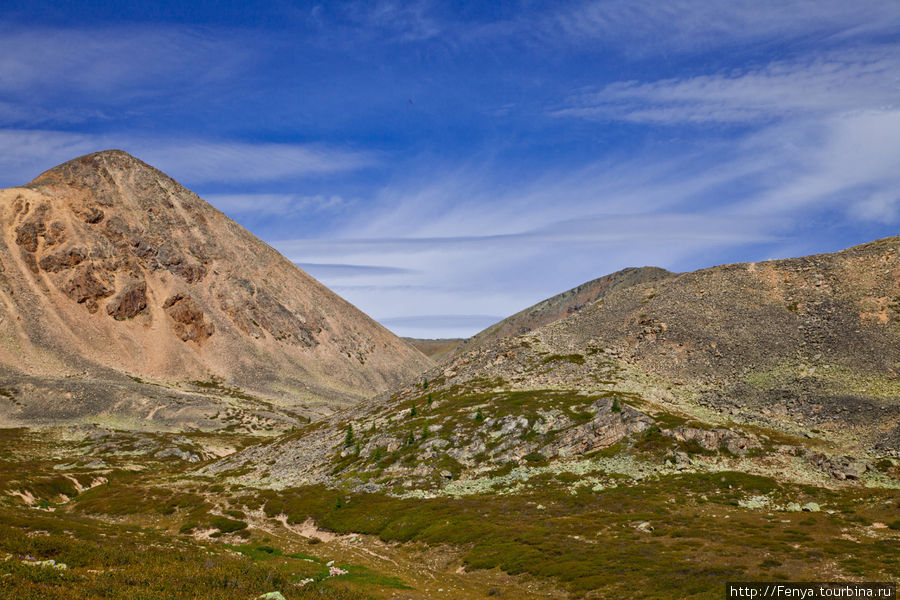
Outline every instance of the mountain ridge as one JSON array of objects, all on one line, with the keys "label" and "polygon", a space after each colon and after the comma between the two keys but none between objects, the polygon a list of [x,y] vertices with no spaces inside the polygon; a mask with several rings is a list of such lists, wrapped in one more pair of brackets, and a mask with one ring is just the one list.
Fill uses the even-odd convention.
[{"label": "mountain ridge", "polygon": [[458,355],[489,344],[502,338],[523,334],[542,326],[567,317],[618,289],[673,276],[673,273],[658,267],[628,267],[583,283],[575,287],[540,301],[488,327],[469,338],[462,339],[451,349],[452,340],[415,340],[414,345],[439,363],[445,362]]},{"label": "mountain ridge", "polygon": [[160,171],[118,149],[81,156],[44,172],[25,186],[0,191],[0,253],[5,272],[0,273],[0,301],[9,317],[0,322],[0,362],[8,371],[22,375],[83,377],[85,372],[109,378],[111,373],[163,382],[212,381],[221,386],[235,386],[280,402],[345,405],[382,391],[420,372],[430,361],[209,204]]}]

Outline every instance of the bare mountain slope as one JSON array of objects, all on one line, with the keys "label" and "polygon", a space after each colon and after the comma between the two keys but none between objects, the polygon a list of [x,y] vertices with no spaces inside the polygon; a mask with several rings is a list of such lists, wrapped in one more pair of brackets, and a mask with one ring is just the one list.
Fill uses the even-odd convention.
[{"label": "bare mountain slope", "polygon": [[120,150],[86,155],[49,170],[25,186],[0,191],[0,366],[9,377],[123,379],[121,374],[163,382],[203,381],[224,389],[235,386],[286,404],[326,400],[336,406],[370,396],[411,378],[430,364],[429,360],[197,196],[161,172]]},{"label": "bare mountain slope", "polygon": [[576,287],[546,299],[511,316],[489,327],[459,344],[453,354],[440,356],[441,361],[451,356],[489,345],[503,338],[523,334],[573,314],[617,290],[644,283],[656,281],[673,276],[673,273],[657,267],[642,267],[638,268],[627,268],[582,284]]}]

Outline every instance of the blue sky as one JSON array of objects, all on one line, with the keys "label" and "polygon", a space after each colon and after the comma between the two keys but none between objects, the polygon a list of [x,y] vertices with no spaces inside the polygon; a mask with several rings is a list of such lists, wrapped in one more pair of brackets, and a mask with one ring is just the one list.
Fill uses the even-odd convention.
[{"label": "blue sky", "polygon": [[175,177],[398,334],[425,337],[464,336],[559,291],[627,266],[656,265],[680,272],[717,264],[827,252],[899,232],[900,214],[900,5],[896,1],[632,0],[479,3],[407,2],[290,3],[286,2],[68,3],[31,1],[0,5],[0,187],[14,186],[67,159],[104,148],[123,148]]}]

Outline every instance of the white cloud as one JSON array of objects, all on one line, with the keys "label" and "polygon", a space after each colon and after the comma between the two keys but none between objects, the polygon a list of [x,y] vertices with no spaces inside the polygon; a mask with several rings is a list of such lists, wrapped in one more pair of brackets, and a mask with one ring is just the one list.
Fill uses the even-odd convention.
[{"label": "white cloud", "polygon": [[[83,154],[111,148],[123,149],[184,183],[193,184],[211,182],[234,183],[254,183],[319,176],[352,171],[377,165],[380,160],[374,154],[319,145],[275,144],[212,141],[194,138],[144,138],[120,134],[89,134],[42,130],[0,130],[0,185],[5,187],[23,184],[49,168]],[[224,196],[226,203],[246,206],[254,200],[250,195],[240,196]],[[336,202],[330,195],[322,200],[323,204]],[[291,196],[290,202],[304,201],[303,197]],[[284,197],[270,196],[270,200],[285,202]],[[314,203],[315,198],[305,198],[306,203]]]},{"label": "white cloud", "polygon": [[291,144],[224,142],[193,139],[183,140],[138,140],[130,141],[126,149],[148,162],[170,174],[178,174],[186,180],[194,182],[260,182],[291,178],[325,175],[371,167],[379,163],[378,158],[372,153],[350,150],[314,144]]},{"label": "white cloud", "polygon": [[150,26],[123,26],[95,28],[3,28],[0,34],[0,93],[27,99],[33,104],[36,96],[44,100],[48,96],[71,101],[84,93],[101,104],[116,104],[125,99],[160,93],[170,94],[173,88],[179,88],[182,94],[220,80],[238,77],[253,64],[259,44],[241,43],[235,34],[194,28]]},{"label": "white cloud", "polygon": [[356,12],[361,8],[364,23],[367,28],[385,31],[393,41],[406,42],[414,42],[427,40],[439,35],[442,31],[442,25],[432,14],[432,5],[427,2],[400,2],[383,0],[373,3],[365,3],[352,9]]},{"label": "white cloud", "polygon": [[203,197],[220,210],[229,214],[244,214],[249,213],[256,214],[289,216],[299,213],[314,213],[332,211],[347,207],[351,202],[338,195],[319,195],[307,196],[296,194],[267,194],[263,193],[251,194],[208,194]]},{"label": "white cloud", "polygon": [[[272,241],[272,245],[296,262],[310,262],[383,265],[405,270],[394,274],[360,274],[347,286],[335,274],[321,273],[321,281],[376,318],[420,317],[414,336],[472,335],[481,327],[459,325],[455,332],[444,329],[447,323],[436,321],[430,333],[423,324],[434,315],[509,315],[555,293],[624,267],[653,264],[672,268],[691,258],[744,245],[772,243],[791,225],[780,218],[752,217],[735,218],[713,206],[693,213],[683,208],[762,167],[757,160],[699,169],[710,157],[695,156],[594,165],[571,172],[558,171],[531,179],[519,178],[514,185],[491,164],[449,171],[444,178],[416,178],[384,188],[374,204],[359,207],[359,216],[325,238]],[[410,329],[397,326],[396,331],[413,335]]]},{"label": "white cloud", "polygon": [[691,0],[668,0],[664,3],[653,0],[593,0],[577,3],[548,19],[543,28],[546,37],[577,43],[592,42],[616,45],[629,55],[662,52],[704,51],[751,42],[758,44],[768,42],[782,44],[788,41],[800,42],[813,35],[820,44],[861,35],[892,34],[900,27],[900,5],[890,0],[861,0],[853,3],[842,0],[709,0],[702,2]]},{"label": "white cloud", "polygon": [[407,274],[414,273],[410,270],[396,267],[376,265],[362,265],[335,263],[295,263],[299,267],[315,278],[327,278],[332,281],[364,277],[368,278],[382,276]]},{"label": "white cloud", "polygon": [[873,198],[894,194],[900,185],[900,110],[851,112],[811,123],[787,124],[767,129],[750,140],[747,147],[752,151],[767,151],[779,155],[782,163],[778,171],[771,174],[774,181],[770,188],[747,201],[740,211],[745,214],[760,215],[778,213],[820,212],[829,207],[842,209],[848,216],[859,218],[867,214],[872,215]]},{"label": "white cloud", "polygon": [[874,221],[887,224],[897,223],[900,219],[900,194],[881,191],[875,193],[859,202],[853,216],[861,220],[868,221]]},{"label": "white cloud", "polygon": [[763,121],[788,117],[805,117],[853,110],[882,108],[896,105],[900,99],[900,46],[879,46],[862,51],[833,53],[804,60],[775,62],[759,68],[736,72],[648,82],[615,82],[597,91],[584,92],[572,99],[568,106],[556,110],[551,114],[606,121],[619,120],[656,124],[675,124],[712,122],[739,123]]}]

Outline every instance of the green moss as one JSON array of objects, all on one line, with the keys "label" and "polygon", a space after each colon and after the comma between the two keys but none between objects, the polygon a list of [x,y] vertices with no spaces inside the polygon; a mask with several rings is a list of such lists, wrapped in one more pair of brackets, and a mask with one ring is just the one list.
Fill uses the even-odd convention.
[{"label": "green moss", "polygon": [[210,520],[210,525],[218,530],[223,534],[233,533],[247,528],[248,524],[243,521],[231,519],[223,516],[213,516]]},{"label": "green moss", "polygon": [[554,362],[567,362],[578,365],[585,365],[585,357],[581,354],[573,354],[563,355],[553,354],[547,356],[542,359],[541,364],[546,364]]},{"label": "green moss", "polygon": [[348,572],[347,573],[333,577],[333,581],[354,583],[393,589],[401,589],[408,590],[413,589],[399,578],[394,576],[388,576],[374,572],[363,566],[341,564],[340,567]]}]

